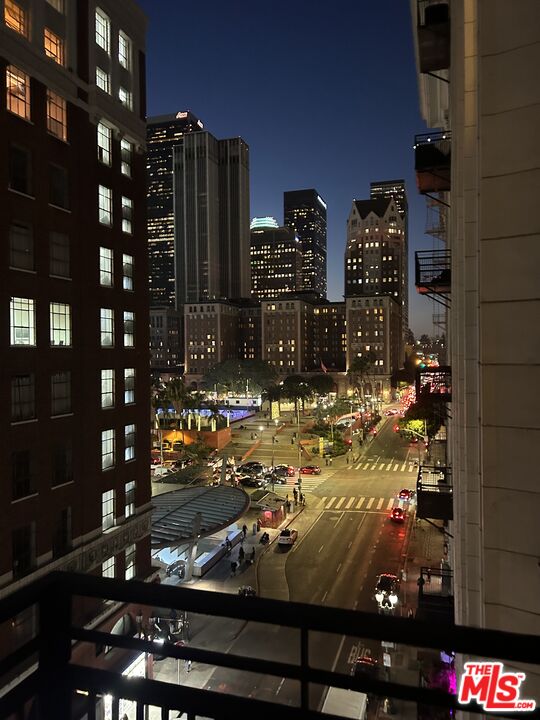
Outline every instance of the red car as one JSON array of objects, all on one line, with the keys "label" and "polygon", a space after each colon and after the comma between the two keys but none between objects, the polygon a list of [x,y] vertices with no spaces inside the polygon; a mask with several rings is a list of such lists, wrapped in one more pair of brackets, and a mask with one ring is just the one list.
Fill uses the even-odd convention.
[{"label": "red car", "polygon": [[404,522],[405,518],[405,512],[402,508],[398,507],[394,507],[396,508],[393,508],[390,514],[390,518],[392,521],[400,523]]},{"label": "red car", "polygon": [[411,500],[413,496],[413,491],[408,489],[402,489],[399,494],[399,499],[404,500]]},{"label": "red car", "polygon": [[320,475],[321,471],[320,467],[315,465],[308,465],[310,466],[305,466],[300,468],[300,473],[303,474]]}]

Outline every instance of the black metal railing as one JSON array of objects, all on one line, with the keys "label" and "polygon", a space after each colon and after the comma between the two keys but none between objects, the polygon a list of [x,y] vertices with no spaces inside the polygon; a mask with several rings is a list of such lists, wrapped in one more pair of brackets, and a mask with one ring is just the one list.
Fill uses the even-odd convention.
[{"label": "black metal railing", "polygon": [[439,250],[415,251],[415,282],[418,292],[423,293],[449,293],[451,285],[451,257],[450,250],[446,249]]},{"label": "black metal railing", "polygon": [[417,27],[419,64],[421,73],[431,73],[438,70],[448,69],[450,65],[450,28],[449,3],[438,0],[418,0]]},{"label": "black metal railing", "polygon": [[[53,573],[0,600],[0,623],[5,623],[29,606],[39,607],[39,633],[16,651],[10,653],[0,661],[2,678],[37,658],[34,667],[0,698],[0,717],[8,717],[33,703],[33,717],[37,720],[69,720],[86,714],[88,720],[95,720],[97,703],[105,695],[113,697],[112,718],[117,717],[119,697],[136,703],[136,719],[142,720],[146,705],[161,708],[162,718],[169,718],[169,711],[186,712],[189,719],[199,716],[220,719],[242,716],[270,717],[277,712],[283,720],[315,719],[322,716],[310,707],[310,689],[312,685],[346,688],[409,701],[436,708],[458,709],[455,696],[442,691],[382,680],[362,675],[356,676],[314,666],[310,652],[313,635],[357,637],[435,650],[449,649],[464,655],[538,664],[537,638],[504,632],[435,624],[409,619],[336,608],[202,591],[161,584],[114,580],[73,573]],[[298,648],[295,663],[277,660],[165,643],[77,626],[72,611],[73,601],[79,597],[110,600],[140,607],[158,607],[295,629],[293,640]],[[296,681],[300,688],[297,706],[287,705],[144,678],[127,678],[119,672],[81,664],[74,660],[74,643],[98,645],[179,659]],[[480,707],[467,706],[470,712],[483,712]],[[337,716],[324,714],[325,718],[336,720]],[[502,717],[521,717],[517,712]],[[260,653],[269,653],[270,643]]]},{"label": "black metal railing", "polygon": [[418,518],[430,519],[453,520],[453,489],[450,467],[419,465],[417,481],[417,514]]},{"label": "black metal railing", "polygon": [[414,144],[415,156],[415,167],[418,189],[421,194],[436,193],[451,190],[451,131],[435,131],[434,132],[416,135]]}]

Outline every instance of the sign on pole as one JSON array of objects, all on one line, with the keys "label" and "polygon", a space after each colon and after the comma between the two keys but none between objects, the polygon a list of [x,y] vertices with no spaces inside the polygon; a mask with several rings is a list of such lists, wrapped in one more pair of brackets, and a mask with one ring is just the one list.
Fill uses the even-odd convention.
[{"label": "sign on pole", "polygon": [[279,418],[279,402],[277,401],[272,401],[271,404],[271,419],[274,420],[278,418]]},{"label": "sign on pole", "polygon": [[391,658],[390,654],[385,652],[384,654],[383,652],[383,663],[385,667],[391,667]]},{"label": "sign on pole", "polygon": [[323,437],[319,437],[319,453],[320,457],[322,457],[324,453],[324,439]]}]

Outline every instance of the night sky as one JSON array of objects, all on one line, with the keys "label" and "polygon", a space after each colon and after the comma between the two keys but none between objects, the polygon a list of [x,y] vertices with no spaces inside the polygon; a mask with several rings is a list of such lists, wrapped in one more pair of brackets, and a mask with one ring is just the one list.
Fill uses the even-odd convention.
[{"label": "night sky", "polygon": [[336,0],[325,5],[309,0],[210,0],[203,3],[174,0],[139,0],[149,19],[147,46],[148,115],[160,115],[190,109],[218,139],[241,135],[250,146],[251,216],[271,215],[283,223],[283,191],[315,187],[328,203],[328,297],[334,301],[342,298],[346,221],[352,200],[368,198],[371,180],[406,178],[410,212],[410,324],[415,334],[433,333],[431,301],[418,297],[413,285],[413,250],[433,247],[432,239],[424,234],[426,212],[424,199],[417,194],[414,177],[413,136],[426,128],[419,114],[409,3],[405,0]]}]

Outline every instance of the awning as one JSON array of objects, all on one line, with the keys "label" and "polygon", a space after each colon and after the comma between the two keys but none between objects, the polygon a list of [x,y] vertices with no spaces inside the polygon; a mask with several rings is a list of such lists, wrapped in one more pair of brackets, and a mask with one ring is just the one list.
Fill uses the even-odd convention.
[{"label": "awning", "polygon": [[178,490],[158,495],[153,498],[151,544],[153,549],[174,546],[191,541],[194,536],[194,522],[197,514],[201,513],[201,525],[197,536],[202,537],[210,535],[226,527],[244,514],[249,506],[249,496],[240,488],[225,486],[197,487]]}]

